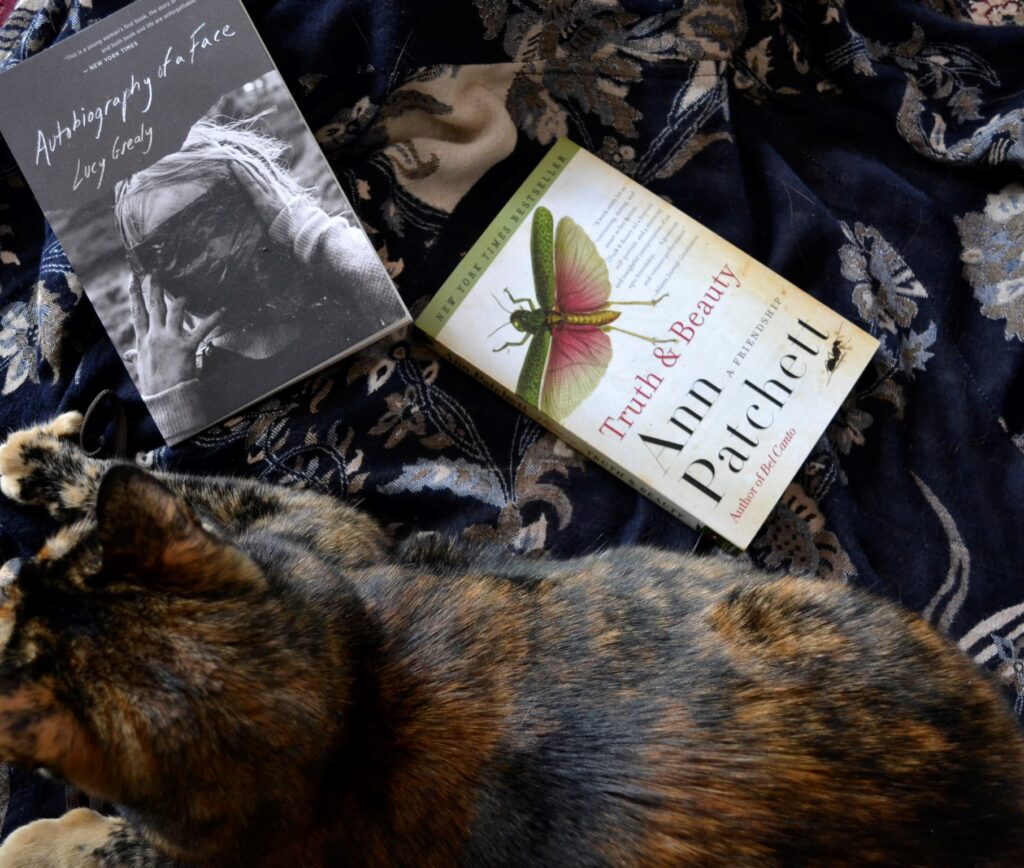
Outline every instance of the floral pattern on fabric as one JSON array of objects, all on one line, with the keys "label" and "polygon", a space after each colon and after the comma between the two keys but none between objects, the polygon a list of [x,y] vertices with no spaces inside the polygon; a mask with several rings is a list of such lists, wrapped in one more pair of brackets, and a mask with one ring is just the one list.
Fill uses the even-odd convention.
[{"label": "floral pattern on fabric", "polygon": [[960,255],[964,275],[974,289],[975,298],[981,303],[981,313],[992,320],[1005,320],[1005,338],[1024,341],[1024,259],[1021,255],[1021,241],[1024,237],[1024,186],[1015,182],[988,197],[983,211],[971,212],[956,220],[963,248]]}]

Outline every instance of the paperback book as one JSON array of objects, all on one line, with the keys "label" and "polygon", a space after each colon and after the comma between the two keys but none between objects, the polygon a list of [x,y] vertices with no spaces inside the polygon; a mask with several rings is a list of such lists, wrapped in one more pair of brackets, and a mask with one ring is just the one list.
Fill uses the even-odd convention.
[{"label": "paperback book", "polygon": [[0,129],[167,443],[180,441],[410,321],[397,292],[239,0],[139,0],[0,76]]},{"label": "paperback book", "polygon": [[876,340],[716,234],[565,138],[558,142],[485,231],[416,321],[444,354],[502,394],[571,445],[692,526],[708,529],[742,550],[749,544],[877,349]]}]

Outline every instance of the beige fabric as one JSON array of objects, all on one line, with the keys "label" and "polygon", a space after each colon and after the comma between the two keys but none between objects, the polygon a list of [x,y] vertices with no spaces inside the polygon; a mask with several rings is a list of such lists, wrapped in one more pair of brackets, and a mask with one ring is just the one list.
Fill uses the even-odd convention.
[{"label": "beige fabric", "polygon": [[[423,93],[450,107],[451,111],[445,114],[409,111],[385,120],[383,125],[390,144],[384,150],[396,167],[399,180],[408,191],[422,201],[442,211],[451,212],[466,193],[488,170],[511,154],[517,139],[517,131],[506,108],[508,91],[521,65],[510,63],[453,67],[445,74],[433,80],[412,82],[400,90]],[[419,171],[425,164],[436,164],[436,172]]]}]

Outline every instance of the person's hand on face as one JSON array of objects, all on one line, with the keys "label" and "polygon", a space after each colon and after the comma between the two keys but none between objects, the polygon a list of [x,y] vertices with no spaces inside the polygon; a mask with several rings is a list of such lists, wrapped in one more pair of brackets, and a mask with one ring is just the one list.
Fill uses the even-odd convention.
[{"label": "person's hand on face", "polygon": [[129,289],[132,323],[135,334],[137,351],[135,363],[140,391],[145,395],[154,395],[196,376],[196,354],[199,347],[218,324],[224,312],[223,308],[195,321],[191,329],[185,325],[185,299],[167,296],[156,276],[150,275],[142,279],[134,272]]}]

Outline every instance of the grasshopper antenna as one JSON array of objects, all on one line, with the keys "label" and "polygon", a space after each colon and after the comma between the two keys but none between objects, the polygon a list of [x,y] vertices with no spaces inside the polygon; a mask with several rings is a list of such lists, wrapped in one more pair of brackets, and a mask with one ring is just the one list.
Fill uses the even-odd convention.
[{"label": "grasshopper antenna", "polygon": [[[501,309],[507,314],[511,315],[512,311],[504,306],[499,297],[492,293],[492,297]],[[508,292],[507,287],[505,292]]]}]

